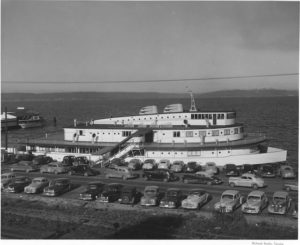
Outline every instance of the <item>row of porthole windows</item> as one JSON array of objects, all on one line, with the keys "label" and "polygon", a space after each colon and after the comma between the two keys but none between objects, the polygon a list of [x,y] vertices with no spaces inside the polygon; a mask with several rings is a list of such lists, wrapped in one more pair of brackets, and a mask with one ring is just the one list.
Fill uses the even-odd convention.
[{"label": "row of porthole windows", "polygon": [[[239,128],[229,129],[225,129],[223,134],[223,130],[202,131],[199,131],[199,136],[214,136],[225,135],[236,134],[244,132],[243,127],[241,127],[239,131]],[[198,132],[192,131],[185,131],[185,137],[191,137],[198,136]],[[173,137],[177,137],[175,138],[181,137],[181,136],[184,131],[183,132],[179,131],[173,131]],[[162,135],[167,135],[164,133],[162,133]]]},{"label": "row of porthole windows", "polygon": [[[166,153],[168,152],[165,153],[166,154],[170,155],[172,153],[170,152]],[[214,151],[211,152],[213,156],[215,153]],[[161,152],[161,155],[164,155],[164,153],[165,152]],[[220,151],[217,153],[222,154],[222,152]],[[178,155],[176,154],[180,154],[176,152],[173,154]],[[228,149],[228,153],[231,153],[230,149],[229,151]],[[156,154],[154,153],[156,152],[152,152],[152,155]],[[182,156],[183,154],[183,152],[180,153]],[[200,153],[201,152],[197,153],[200,154]]]},{"label": "row of porthole windows", "polygon": [[[178,117],[172,116],[173,117],[169,116],[160,116],[160,119],[167,119],[174,118],[172,119],[179,118],[188,118],[186,114],[185,116],[176,116]],[[142,118],[137,118],[139,119],[133,118],[128,118],[127,121],[133,120],[134,121],[138,120],[142,120]],[[145,116],[144,120],[151,120],[153,119],[151,118],[153,117],[147,118]],[[159,117],[154,117],[156,118],[153,118],[154,119],[159,119]],[[119,122],[119,120],[115,121],[118,122]],[[123,119],[122,121],[124,121]]]}]

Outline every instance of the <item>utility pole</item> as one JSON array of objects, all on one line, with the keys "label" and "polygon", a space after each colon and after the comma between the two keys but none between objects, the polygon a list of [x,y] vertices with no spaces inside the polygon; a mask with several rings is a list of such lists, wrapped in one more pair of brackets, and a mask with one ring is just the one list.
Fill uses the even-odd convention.
[{"label": "utility pole", "polygon": [[7,150],[8,146],[8,133],[7,118],[7,107],[5,107],[5,150]]}]

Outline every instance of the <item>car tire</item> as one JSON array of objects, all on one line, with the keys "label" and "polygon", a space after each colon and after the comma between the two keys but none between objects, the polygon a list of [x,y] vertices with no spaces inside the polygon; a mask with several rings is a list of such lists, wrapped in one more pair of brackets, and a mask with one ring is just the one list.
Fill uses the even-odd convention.
[{"label": "car tire", "polygon": [[258,188],[257,184],[253,184],[252,187],[252,188],[256,190],[257,188],[258,190]]},{"label": "car tire", "polygon": [[229,182],[230,187],[235,187],[235,183],[231,182],[230,184]]}]

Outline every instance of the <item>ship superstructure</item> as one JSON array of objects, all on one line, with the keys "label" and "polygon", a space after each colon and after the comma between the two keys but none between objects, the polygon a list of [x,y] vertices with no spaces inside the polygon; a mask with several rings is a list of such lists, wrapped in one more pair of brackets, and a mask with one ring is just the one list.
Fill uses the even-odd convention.
[{"label": "ship superstructure", "polygon": [[236,122],[236,111],[198,111],[191,93],[191,108],[186,112],[181,104],[175,104],[169,105],[164,108],[163,113],[158,113],[158,108],[154,105],[142,107],[138,115],[131,116],[115,117],[94,120],[83,124],[74,120],[74,125],[70,127],[64,128],[64,145],[57,145],[51,148],[48,143],[43,145],[35,143],[30,145],[37,150],[46,150],[50,148],[61,152],[85,153],[92,155],[94,159],[102,159],[105,161],[109,161],[115,158],[123,158],[127,161],[133,158],[138,158],[143,161],[148,158],[154,159],[158,162],[163,159],[168,159],[172,162],[178,160],[185,162],[195,161],[202,165],[209,162],[213,162],[220,167],[232,162],[237,165],[248,164],[260,164],[286,161],[287,151],[280,149],[266,146],[266,137],[261,134],[255,134],[245,133],[243,124]]}]

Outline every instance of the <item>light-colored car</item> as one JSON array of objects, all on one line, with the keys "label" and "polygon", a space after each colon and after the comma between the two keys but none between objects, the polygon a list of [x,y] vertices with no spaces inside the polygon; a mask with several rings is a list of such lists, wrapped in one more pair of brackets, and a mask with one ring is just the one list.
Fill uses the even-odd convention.
[{"label": "light-colored car", "polygon": [[138,159],[134,158],[136,159],[131,159],[128,164],[128,168],[132,170],[137,170],[141,169],[142,165],[142,163],[140,159]]},{"label": "light-colored car", "polygon": [[254,189],[256,189],[260,187],[264,187],[265,185],[264,180],[261,178],[253,174],[247,173],[246,173],[239,177],[230,177],[229,180],[229,185],[232,187],[238,186],[247,187],[251,187]]},{"label": "light-colored car", "polygon": [[24,171],[28,173],[31,172],[38,171],[39,169],[40,168],[36,165],[32,164],[32,161],[21,161],[15,164],[12,164],[10,167],[11,172],[18,171]]},{"label": "light-colored car", "polygon": [[40,171],[40,173],[55,173],[53,174],[67,173],[70,169],[70,167],[64,166],[63,166],[61,162],[52,162],[47,165],[45,165],[41,166]]},{"label": "light-colored car", "polygon": [[298,191],[298,182],[286,182],[288,183],[284,183],[283,188],[284,190],[289,191]]},{"label": "light-colored car", "polygon": [[16,177],[15,173],[5,173],[1,174],[1,190],[2,190],[7,187],[8,184]]},{"label": "light-colored car", "polygon": [[209,198],[209,194],[205,191],[201,189],[192,189],[189,193],[186,199],[182,200],[181,204],[182,208],[187,209],[198,209],[206,203],[208,202]]},{"label": "light-colored car", "polygon": [[169,169],[171,164],[170,165],[170,160],[166,159],[161,159],[163,160],[160,160],[157,168],[160,169]]},{"label": "light-colored car", "polygon": [[144,162],[143,166],[142,167],[143,170],[152,170],[156,167],[156,163],[154,159],[146,159]]},{"label": "light-colored car", "polygon": [[293,168],[294,167],[292,167],[288,165],[282,165],[281,167],[280,165],[279,174],[282,178],[295,178],[296,176],[295,172]]},{"label": "light-colored car", "polygon": [[262,210],[268,206],[268,199],[265,193],[265,192],[257,190],[256,190],[254,191],[253,191],[248,194],[246,202],[242,205],[242,212],[246,213],[257,214],[261,212]]},{"label": "light-colored car", "polygon": [[204,167],[205,171],[208,172],[212,172],[214,174],[218,174],[219,172],[218,167],[217,169],[216,163],[212,162],[207,162]]},{"label": "light-colored car", "polygon": [[104,170],[105,174],[105,178],[121,178],[125,180],[135,178],[137,178],[139,175],[132,172],[132,170],[127,167],[125,167],[119,166],[121,167],[107,168]]},{"label": "light-colored car", "polygon": [[172,164],[170,169],[174,172],[177,172],[178,173],[183,171],[184,163],[183,161],[174,161],[173,164]]},{"label": "light-colored car", "polygon": [[37,177],[32,180],[31,184],[25,187],[24,190],[25,193],[30,193],[32,194],[37,193],[41,193],[45,187],[49,185],[49,180],[47,178],[43,177]]},{"label": "light-colored car", "polygon": [[269,213],[278,214],[286,214],[289,209],[291,205],[291,197],[290,197],[288,192],[284,191],[277,191],[273,194],[272,201],[268,207],[268,211]]},{"label": "light-colored car", "polygon": [[159,187],[157,186],[146,186],[144,190],[144,194],[141,198],[140,204],[143,206],[157,206],[160,200],[159,199]]},{"label": "light-colored car", "polygon": [[222,194],[219,202],[215,203],[214,208],[217,212],[228,213],[232,212],[244,203],[244,198],[240,193],[238,190],[227,190],[222,193]]}]

